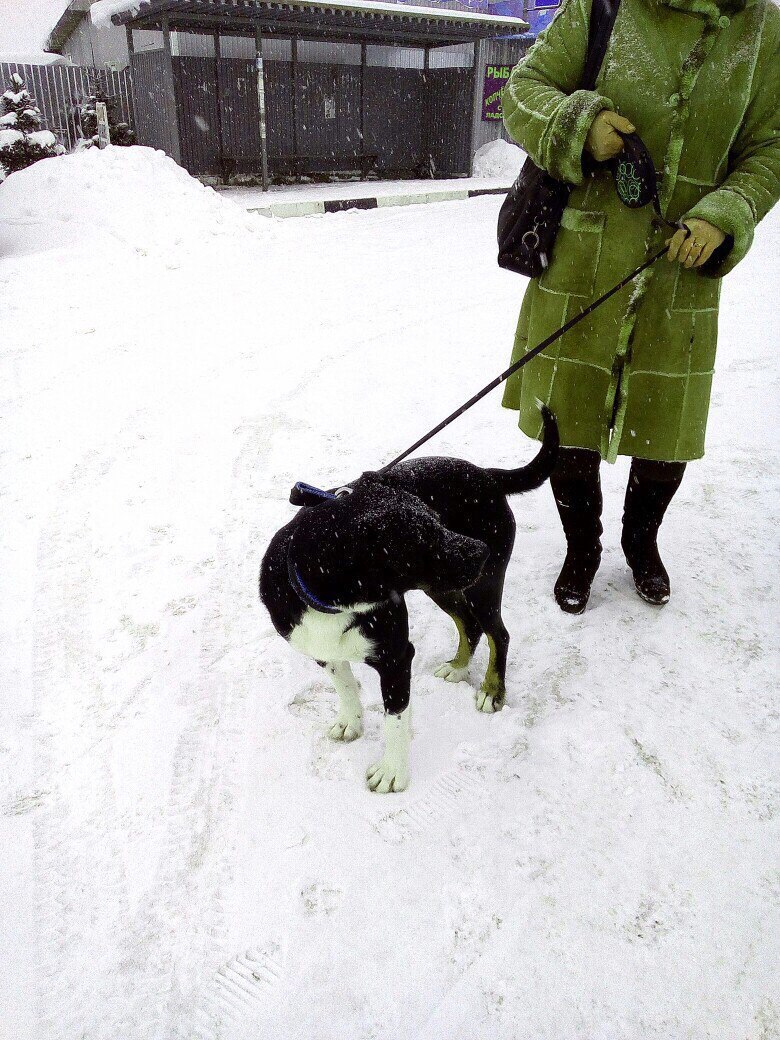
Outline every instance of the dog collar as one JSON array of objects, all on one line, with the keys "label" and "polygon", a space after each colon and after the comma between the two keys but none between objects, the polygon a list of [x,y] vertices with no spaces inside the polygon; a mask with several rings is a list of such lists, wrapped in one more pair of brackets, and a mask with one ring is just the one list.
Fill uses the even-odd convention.
[{"label": "dog collar", "polygon": [[294,591],[304,604],[320,612],[328,614],[336,614],[341,612],[341,608],[327,603],[321,600],[308,589],[303,581],[293,560],[291,554],[288,549],[287,567],[289,581]]}]

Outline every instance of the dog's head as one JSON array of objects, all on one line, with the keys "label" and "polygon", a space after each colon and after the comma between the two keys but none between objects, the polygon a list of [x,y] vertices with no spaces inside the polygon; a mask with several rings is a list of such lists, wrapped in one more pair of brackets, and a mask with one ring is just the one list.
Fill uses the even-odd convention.
[{"label": "dog's head", "polygon": [[378,474],[366,473],[334,500],[320,500],[315,507],[305,507],[299,517],[291,549],[296,567],[322,591],[323,598],[339,604],[381,601],[391,595],[417,588],[443,593],[468,587],[478,579],[489,555],[489,550],[483,542],[455,533],[444,526],[436,514],[415,496],[387,485]]}]

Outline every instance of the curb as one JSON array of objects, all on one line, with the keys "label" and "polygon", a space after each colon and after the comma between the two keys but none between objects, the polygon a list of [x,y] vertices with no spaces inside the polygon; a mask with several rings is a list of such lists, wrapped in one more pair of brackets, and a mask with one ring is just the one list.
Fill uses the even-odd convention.
[{"label": "curb", "polygon": [[247,212],[254,213],[267,217],[298,217],[319,214],[344,212],[354,210],[371,210],[379,208],[424,204],[448,201],[457,201],[488,195],[504,195],[509,191],[509,187],[495,188],[459,189],[444,191],[435,191],[405,195],[394,195],[331,200],[273,203],[269,206],[248,208]]}]

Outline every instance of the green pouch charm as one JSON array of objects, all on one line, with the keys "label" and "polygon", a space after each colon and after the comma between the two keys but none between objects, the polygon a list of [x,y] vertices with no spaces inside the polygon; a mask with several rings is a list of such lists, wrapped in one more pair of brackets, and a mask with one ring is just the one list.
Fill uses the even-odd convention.
[{"label": "green pouch charm", "polygon": [[644,143],[637,133],[621,134],[624,141],[624,149],[607,164],[611,170],[618,196],[623,204],[630,208],[640,208],[657,198],[657,181],[655,167],[651,156]]}]

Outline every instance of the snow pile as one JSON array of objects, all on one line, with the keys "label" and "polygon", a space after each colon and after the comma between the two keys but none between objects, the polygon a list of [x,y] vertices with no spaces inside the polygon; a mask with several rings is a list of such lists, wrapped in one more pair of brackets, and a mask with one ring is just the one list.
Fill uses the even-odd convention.
[{"label": "snow pile", "polygon": [[509,183],[513,182],[519,173],[526,157],[525,152],[516,145],[499,138],[479,148],[474,156],[473,176],[485,178],[503,178]]},{"label": "snow pile", "polygon": [[[179,248],[184,240],[207,239],[215,234],[240,233],[259,226],[256,221],[193,178],[162,152],[142,147],[93,149],[40,162],[9,177],[0,190],[0,250],[5,254],[16,254],[72,245],[94,248],[98,242],[118,241],[138,251],[168,253]],[[14,134],[12,129],[0,133]]]}]

